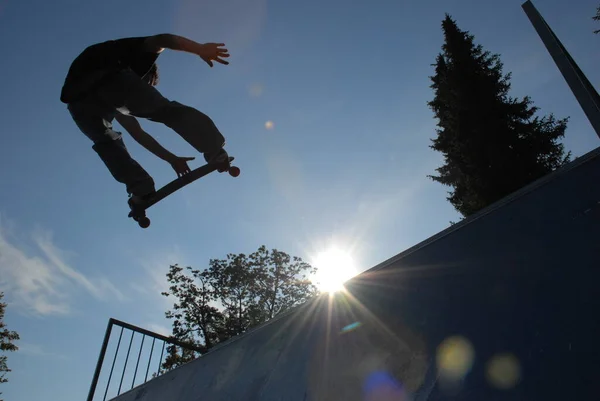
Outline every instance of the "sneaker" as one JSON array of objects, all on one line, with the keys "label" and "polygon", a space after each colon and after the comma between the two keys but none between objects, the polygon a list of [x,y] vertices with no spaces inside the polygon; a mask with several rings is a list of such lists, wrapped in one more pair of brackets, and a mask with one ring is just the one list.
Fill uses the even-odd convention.
[{"label": "sneaker", "polygon": [[138,206],[140,206],[147,201],[149,197],[150,197],[154,194],[152,193],[148,193],[150,194],[142,195],[130,195],[128,202],[129,207],[133,210],[134,209]]},{"label": "sneaker", "polygon": [[208,164],[223,164],[225,167],[216,169],[220,172],[223,172],[227,170],[226,164],[228,164],[229,157],[227,152],[222,148],[216,152],[208,152],[204,153],[204,158]]},{"label": "sneaker", "polygon": [[228,154],[225,150],[221,148],[216,152],[208,152],[204,153],[204,157],[207,163],[212,164],[219,164],[227,161],[229,156],[228,155]]}]

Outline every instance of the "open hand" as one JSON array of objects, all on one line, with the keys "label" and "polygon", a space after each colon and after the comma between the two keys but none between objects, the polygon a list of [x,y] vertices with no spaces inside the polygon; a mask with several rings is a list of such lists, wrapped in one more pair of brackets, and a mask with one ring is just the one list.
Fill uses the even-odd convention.
[{"label": "open hand", "polygon": [[228,50],[225,48],[220,48],[224,46],[224,43],[206,43],[201,45],[198,55],[212,68],[213,66],[212,60],[228,66],[229,62],[222,59],[223,58],[229,58]]},{"label": "open hand", "polygon": [[191,170],[188,165],[187,162],[196,159],[193,157],[175,157],[171,160],[169,160],[169,162],[171,166],[175,171],[177,173],[178,177],[180,177],[191,172]]}]

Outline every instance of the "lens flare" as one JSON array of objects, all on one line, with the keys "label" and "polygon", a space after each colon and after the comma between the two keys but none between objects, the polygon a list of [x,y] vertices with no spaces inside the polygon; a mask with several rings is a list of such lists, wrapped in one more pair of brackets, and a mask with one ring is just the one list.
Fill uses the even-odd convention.
[{"label": "lens flare", "polygon": [[365,401],[402,401],[406,400],[405,392],[401,383],[395,379],[388,373],[384,371],[377,371],[369,375],[366,379],[363,388],[364,397]]},{"label": "lens flare", "polygon": [[361,322],[355,322],[346,326],[341,329],[341,334],[347,333],[348,332],[353,331],[359,328],[362,324]]},{"label": "lens flare", "polygon": [[505,390],[513,388],[517,384],[521,377],[521,370],[519,362],[516,356],[508,353],[503,354],[497,354],[488,361],[486,368],[486,377],[489,383],[496,388]]},{"label": "lens flare", "polygon": [[452,382],[461,380],[471,369],[473,365],[475,353],[472,345],[466,338],[459,336],[453,336],[446,339],[438,346],[437,353],[437,363],[438,369],[442,378]]}]

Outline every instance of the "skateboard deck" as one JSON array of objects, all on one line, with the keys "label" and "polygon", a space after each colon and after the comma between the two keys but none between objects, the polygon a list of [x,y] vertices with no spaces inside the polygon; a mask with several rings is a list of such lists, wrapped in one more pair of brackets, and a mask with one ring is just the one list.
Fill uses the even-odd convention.
[{"label": "skateboard deck", "polygon": [[211,164],[206,164],[195,169],[189,173],[175,179],[158,190],[153,194],[143,203],[135,205],[131,210],[128,216],[132,218],[138,223],[140,227],[145,228],[149,227],[150,223],[150,219],[146,215],[146,210],[163,199],[185,186],[215,171],[223,172],[228,171],[232,177],[236,177],[240,174],[240,170],[237,166],[232,166],[231,163],[235,158],[230,156],[227,162]]}]

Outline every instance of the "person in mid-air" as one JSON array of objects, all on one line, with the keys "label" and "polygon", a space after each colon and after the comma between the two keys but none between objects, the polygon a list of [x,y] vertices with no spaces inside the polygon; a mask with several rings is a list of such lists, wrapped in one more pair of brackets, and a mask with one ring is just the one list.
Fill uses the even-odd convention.
[{"label": "person in mid-air", "polygon": [[183,51],[197,55],[212,68],[214,61],[226,65],[230,64],[223,59],[230,56],[222,43],[207,43],[201,44],[180,36],[169,34],[159,34],[154,36],[134,37],[107,41],[89,46],[75,58],[68,71],[61,93],[60,100],[65,103],[76,125],[93,143],[92,147],[117,181],[126,185],[130,207],[155,192],[155,185],[152,178],[130,155],[119,132],[113,130],[112,121],[116,120],[135,140],[156,156],[168,162],[179,176],[186,174],[191,171],[187,164],[194,157],[179,157],[166,150],[151,136],[142,129],[136,117],[158,122],[170,127],[202,154],[208,163],[219,163],[227,160],[228,154],[223,148],[226,140],[209,117],[196,109],[165,98],[156,88],[159,78],[156,60],[164,49]]}]

